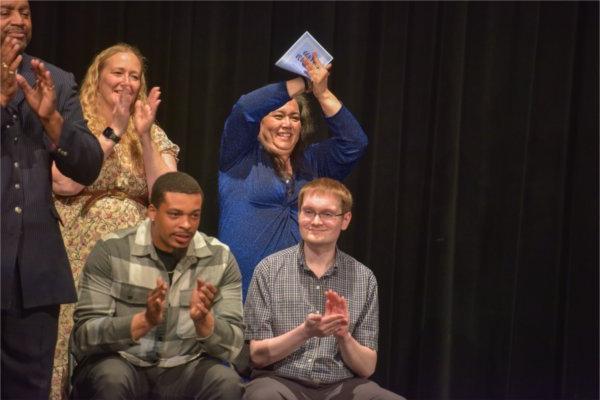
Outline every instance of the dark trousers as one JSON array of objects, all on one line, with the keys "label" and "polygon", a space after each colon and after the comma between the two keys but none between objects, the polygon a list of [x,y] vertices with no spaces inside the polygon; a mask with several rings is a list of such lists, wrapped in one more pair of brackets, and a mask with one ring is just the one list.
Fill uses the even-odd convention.
[{"label": "dark trousers", "polygon": [[1,372],[0,388],[1,399],[48,399],[51,381],[53,359],[57,337],[59,305],[54,305],[27,309],[1,310],[1,353],[0,366]]},{"label": "dark trousers", "polygon": [[73,389],[71,399],[81,399],[132,400],[165,399],[240,400],[242,393],[242,387],[239,375],[231,368],[224,365],[221,361],[207,357],[202,357],[191,361],[185,364],[169,368],[153,367],[139,367],[132,364],[117,354],[109,355],[93,356],[76,367],[73,377]]},{"label": "dark trousers", "polygon": [[314,386],[309,386],[298,381],[281,377],[272,372],[265,372],[246,384],[243,399],[246,400],[405,400],[404,398],[392,392],[382,388],[374,382],[366,379],[358,378],[351,378],[337,383]]}]

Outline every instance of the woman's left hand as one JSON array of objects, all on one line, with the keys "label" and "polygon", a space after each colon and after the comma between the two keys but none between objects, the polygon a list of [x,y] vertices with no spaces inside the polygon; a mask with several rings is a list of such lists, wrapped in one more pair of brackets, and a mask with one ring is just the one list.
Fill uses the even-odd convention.
[{"label": "woman's left hand", "polygon": [[305,56],[302,61],[304,67],[309,75],[312,82],[312,91],[317,99],[328,91],[328,76],[330,75],[331,63],[326,66],[321,63],[319,59],[316,50],[312,56],[312,61]]},{"label": "woman's left hand", "polygon": [[146,105],[141,100],[137,100],[135,104],[135,111],[133,117],[133,121],[135,129],[140,136],[150,135],[150,129],[155,120],[156,112],[161,101],[160,96],[161,92],[159,87],[153,87],[150,91]]}]

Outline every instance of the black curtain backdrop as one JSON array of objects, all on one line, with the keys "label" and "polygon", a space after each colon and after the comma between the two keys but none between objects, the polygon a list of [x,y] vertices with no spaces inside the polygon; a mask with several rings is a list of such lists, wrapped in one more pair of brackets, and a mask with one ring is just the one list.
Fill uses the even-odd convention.
[{"label": "black curtain backdrop", "polygon": [[208,195],[200,229],[215,236],[218,222],[217,177],[219,142],[224,121],[238,96],[267,83],[292,77],[273,63],[307,29],[334,55],[331,88],[362,123],[370,139],[369,151],[346,182],[357,197],[351,229],[343,235],[340,246],[375,271],[380,287],[380,346],[376,382],[413,399],[598,399],[598,87],[598,2],[442,2],[32,2],[33,38],[28,51],[73,72],[80,82],[95,52],[122,40],[139,47],[149,61],[149,84],[161,86],[163,97],[157,120],[181,149],[179,168],[197,177]]}]

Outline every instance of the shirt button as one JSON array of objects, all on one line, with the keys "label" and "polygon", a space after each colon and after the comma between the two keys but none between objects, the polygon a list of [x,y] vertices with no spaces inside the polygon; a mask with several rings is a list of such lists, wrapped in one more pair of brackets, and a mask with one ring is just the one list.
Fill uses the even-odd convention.
[{"label": "shirt button", "polygon": [[308,360],[309,363],[312,363],[313,361],[312,357],[311,359],[310,357]]},{"label": "shirt button", "polygon": [[17,120],[16,119],[18,118],[17,114],[13,114],[12,118],[13,116],[13,119]]},{"label": "shirt button", "polygon": [[18,162],[14,162],[14,166],[15,168],[19,168],[19,163]]},{"label": "shirt button", "polygon": [[21,208],[17,206],[18,207],[14,207],[16,208],[14,209],[17,214],[21,214],[22,213],[22,209]]},{"label": "shirt button", "polygon": [[15,189],[20,189],[21,185],[18,183],[17,183],[14,185]]},{"label": "shirt button", "polygon": [[16,142],[18,142],[18,137],[14,137],[13,141]]},{"label": "shirt button", "polygon": [[316,287],[317,290],[321,288],[320,287],[318,284]]}]

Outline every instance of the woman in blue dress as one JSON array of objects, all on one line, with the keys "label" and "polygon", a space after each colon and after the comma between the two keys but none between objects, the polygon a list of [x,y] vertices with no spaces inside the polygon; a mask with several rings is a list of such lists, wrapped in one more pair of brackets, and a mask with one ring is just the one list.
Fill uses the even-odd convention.
[{"label": "woman in blue dress", "polygon": [[[365,152],[368,141],[367,137],[357,120],[329,89],[327,83],[331,65],[323,66],[315,53],[311,59],[304,58],[303,64],[311,80],[299,77],[286,81],[267,85],[240,97],[226,121],[221,140],[221,149],[219,163],[219,198],[220,204],[219,239],[230,246],[239,264],[242,275],[244,299],[255,267],[264,257],[298,243],[300,239],[297,220],[297,195],[302,186],[316,177],[327,177],[342,180],[350,173],[352,168]],[[330,133],[329,138],[306,146],[306,139],[312,133],[310,113],[306,93],[311,91],[319,103]]]}]

